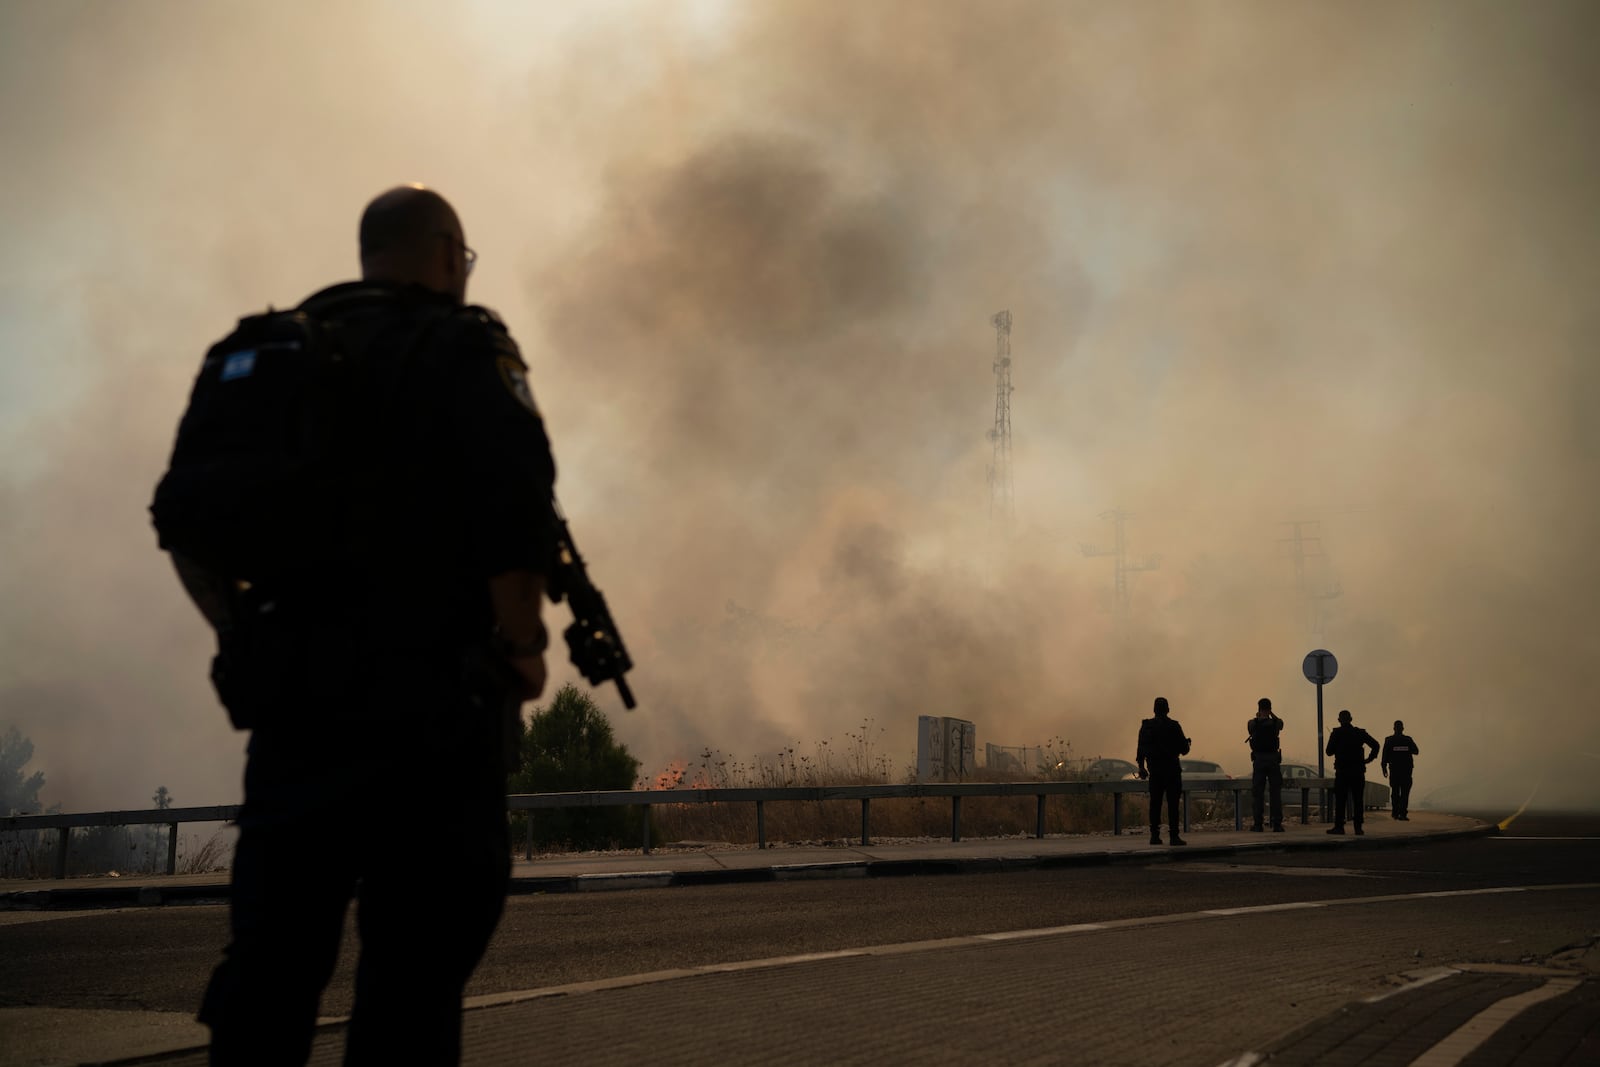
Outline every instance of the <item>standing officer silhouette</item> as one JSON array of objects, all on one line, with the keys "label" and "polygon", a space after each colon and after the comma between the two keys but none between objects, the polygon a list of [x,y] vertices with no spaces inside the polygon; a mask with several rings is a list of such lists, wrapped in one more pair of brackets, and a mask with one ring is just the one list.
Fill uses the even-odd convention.
[{"label": "standing officer silhouette", "polygon": [[1182,775],[1180,757],[1190,752],[1190,742],[1179,723],[1170,717],[1169,703],[1163,696],[1154,700],[1154,717],[1142,720],[1138,737],[1137,758],[1139,778],[1149,780],[1150,800],[1151,844],[1160,844],[1160,827],[1162,800],[1166,801],[1169,824],[1169,844],[1176,846],[1187,844],[1179,835],[1180,814],[1179,799],[1182,788]]},{"label": "standing officer silhouette", "polygon": [[[347,912],[354,901],[361,944],[344,1063],[454,1065],[460,1058],[463,990],[500,920],[511,870],[505,803],[506,743],[513,714],[545,687],[547,635],[540,612],[554,549],[551,497],[555,467],[518,347],[493,312],[465,304],[466,279],[476,259],[453,207],[430,188],[402,185],[372,200],[359,222],[361,277],[310,296],[294,314],[329,353],[317,421],[323,466],[339,491],[319,514],[321,551],[314,566],[285,567],[259,583],[174,550],[179,576],[223,644],[212,676],[236,726],[251,729],[231,895],[231,940],[205,994],[199,1018],[212,1029],[212,1064],[297,1064],[309,1057],[324,988],[334,971]],[[242,387],[297,344],[221,351],[222,379]],[[372,807],[418,781],[427,785],[397,819]]]},{"label": "standing officer silhouette", "polygon": [[1414,759],[1418,752],[1415,742],[1405,734],[1403,721],[1395,720],[1394,733],[1385,739],[1382,751],[1380,767],[1384,775],[1390,780],[1392,795],[1392,818],[1401,821],[1408,821],[1409,798],[1413,781]]},{"label": "standing officer silhouette", "polygon": [[1273,713],[1270,699],[1264,697],[1259,700],[1256,716],[1247,723],[1247,742],[1250,748],[1253,773],[1252,782],[1253,817],[1252,832],[1263,832],[1264,801],[1268,799],[1264,794],[1270,790],[1270,815],[1273,832],[1283,832],[1281,750],[1280,735],[1284,725],[1282,720]]},{"label": "standing officer silhouette", "polygon": [[1353,725],[1351,712],[1346,709],[1338,713],[1339,726],[1330,731],[1325,753],[1335,759],[1335,824],[1326,831],[1330,834],[1343,835],[1347,806],[1356,836],[1363,834],[1365,766],[1378,756],[1380,746],[1368,732]]}]

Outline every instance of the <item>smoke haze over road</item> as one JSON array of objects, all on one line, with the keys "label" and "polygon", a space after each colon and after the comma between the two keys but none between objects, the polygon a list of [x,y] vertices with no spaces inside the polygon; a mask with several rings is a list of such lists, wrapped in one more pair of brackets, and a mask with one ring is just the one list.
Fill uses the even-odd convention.
[{"label": "smoke haze over road", "polygon": [[[368,197],[399,180],[427,181],[453,200],[482,259],[470,297],[499,309],[522,344],[555,444],[566,511],[637,660],[638,713],[601,701],[648,773],[710,747],[744,758],[868,730],[898,772],[913,755],[916,714],[972,718],[982,745],[1070,740],[1077,754],[1131,757],[1137,721],[1164,694],[1203,757],[1245,769],[1244,722],[1265,694],[1285,718],[1288,757],[1314,763],[1314,690],[1299,674],[1306,650],[1330,647],[1342,665],[1325,698],[1380,738],[1399,717],[1419,743],[1418,786],[1498,804],[1538,782],[1546,803],[1599,806],[1600,734],[1584,673],[1599,658],[1596,472],[1600,267],[1598,10],[1586,3],[1088,4],[605,3],[572,13],[353,1],[333,4],[19,3],[0,11],[1,179],[0,360],[0,717],[34,739],[46,800],[78,809],[143,806],[159,783],[188,805],[236,799],[243,751],[204,681],[210,639],[156,550],[144,511],[201,353],[240,313],[290,302],[355,272],[355,220]],[[1003,531],[988,516],[994,311],[1013,312],[1016,524]],[[1112,610],[1112,563],[1079,547],[1112,542],[1111,508],[1129,512],[1130,562],[1159,553],[1160,568],[1131,575],[1128,611]],[[1290,544],[1296,525],[1314,544],[1299,588]]]}]

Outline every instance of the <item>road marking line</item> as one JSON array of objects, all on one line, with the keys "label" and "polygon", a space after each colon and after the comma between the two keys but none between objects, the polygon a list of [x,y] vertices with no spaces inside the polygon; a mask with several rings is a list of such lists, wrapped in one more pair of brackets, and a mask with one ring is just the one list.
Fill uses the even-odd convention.
[{"label": "road marking line", "polygon": [[1267,1062],[1266,1057],[1260,1053],[1252,1052],[1245,1052],[1220,1064],[1219,1067],[1256,1067]]},{"label": "road marking line", "polygon": [[873,945],[808,954],[710,964],[607,978],[563,985],[467,997],[463,1005],[468,1010],[556,996],[633,987],[681,978],[737,971],[749,971],[823,960],[895,955],[1083,933],[1117,931],[1199,920],[1349,905],[1394,903],[1438,898],[1496,895],[1537,891],[1600,891],[1600,882],[1502,887],[1336,899],[1185,912],[1051,927],[994,932],[923,941]]},{"label": "road marking line", "polygon": [[1581,978],[1553,978],[1540,988],[1503,999],[1483,1010],[1411,1063],[1410,1067],[1455,1067],[1521,1012],[1534,1005],[1570,992],[1582,983]]},{"label": "road marking line", "polygon": [[1457,968],[1449,967],[1439,967],[1422,973],[1415,980],[1390,990],[1364,998],[1363,1003],[1376,1004],[1395,996],[1418,989],[1462,972]]},{"label": "road marking line", "polygon": [[1328,902],[1308,901],[1270,905],[1254,906],[1243,906],[1235,908],[1219,909],[1207,909],[1198,914],[1217,916],[1234,916],[1238,915],[1326,907]]},{"label": "road marking line", "polygon": [[1496,841],[1580,841],[1595,842],[1600,841],[1600,837],[1594,836],[1518,836],[1496,835],[1486,839]]},{"label": "road marking line", "polygon": [[742,971],[770,966],[779,966],[825,960],[857,957],[865,955],[868,950],[856,949],[848,949],[799,954],[767,960],[749,961],[736,961],[718,964],[704,965],[696,969],[710,973]]},{"label": "road marking line", "polygon": [[978,939],[986,941],[1002,941],[1061,934],[1068,934],[1104,930],[1110,928],[1106,923],[1083,923],[1064,926],[1031,930],[1007,931],[975,935]]},{"label": "road marking line", "polygon": [[1506,830],[1527,808],[1534,798],[1543,782],[1542,777],[1519,808],[1514,813],[1498,823],[1497,828],[1502,831]]}]

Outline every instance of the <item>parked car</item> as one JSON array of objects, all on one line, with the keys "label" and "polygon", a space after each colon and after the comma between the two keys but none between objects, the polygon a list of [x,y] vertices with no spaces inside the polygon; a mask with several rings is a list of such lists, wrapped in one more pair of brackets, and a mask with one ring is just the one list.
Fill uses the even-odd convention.
[{"label": "parked car", "polygon": [[1089,763],[1084,772],[1084,778],[1089,781],[1115,781],[1137,776],[1137,765],[1129,761],[1112,758],[1100,758]]},{"label": "parked car", "polygon": [[1190,782],[1201,782],[1209,780],[1228,780],[1234,777],[1230,774],[1225,772],[1221,765],[1214,762],[1196,759],[1182,758],[1180,762],[1185,786],[1189,786]]},{"label": "parked car", "polygon": [[1218,812],[1218,805],[1223,802],[1224,794],[1212,787],[1208,787],[1208,783],[1229,780],[1233,777],[1217,763],[1198,759],[1183,758],[1179,760],[1182,771],[1184,788],[1190,795],[1196,806],[1196,815],[1201,818],[1213,818]]},{"label": "parked car", "polygon": [[[1305,764],[1285,763],[1281,767],[1284,781],[1285,805],[1298,805],[1300,785],[1294,779],[1319,778],[1316,768]],[[1382,782],[1369,779],[1365,782],[1364,808],[1370,810],[1381,810],[1389,807],[1391,800],[1391,788]],[[1326,777],[1333,778],[1333,771],[1330,765],[1326,772]],[[1313,806],[1317,794],[1313,793]]]}]

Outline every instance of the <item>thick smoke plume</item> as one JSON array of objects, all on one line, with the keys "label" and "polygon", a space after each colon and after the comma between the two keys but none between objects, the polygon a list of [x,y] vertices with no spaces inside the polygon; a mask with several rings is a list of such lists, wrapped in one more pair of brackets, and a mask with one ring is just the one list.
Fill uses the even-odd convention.
[{"label": "thick smoke plume", "polygon": [[[713,748],[745,758],[867,730],[903,767],[918,713],[974,719],[982,742],[1028,746],[1065,736],[1078,754],[1130,756],[1138,718],[1163,694],[1205,758],[1244,768],[1243,723],[1263,694],[1285,715],[1290,758],[1315,761],[1314,691],[1298,670],[1309,648],[1333,648],[1342,666],[1325,699],[1380,737],[1400,717],[1422,746],[1417,789],[1446,803],[1592,803],[1600,740],[1580,675],[1594,656],[1596,432],[1585,409],[1597,386],[1600,134],[1585,115],[1600,85],[1585,50],[1600,22],[1587,4],[1109,5],[617,5],[580,19],[474,4],[453,23],[428,7],[346,3],[323,9],[31,5],[7,9],[0,128],[19,163],[5,178],[5,439],[0,715],[33,737],[52,798],[76,807],[135,806],[163,783],[184,803],[226,802],[236,793],[240,749],[203,684],[206,636],[167,574],[141,516],[200,351],[239,314],[348,275],[360,204],[395,180],[426,180],[454,199],[483,258],[474,297],[501,309],[521,339],[556,443],[566,509],[636,655],[641,711],[614,721],[649,769]],[[990,519],[993,312],[1013,312],[1016,523]],[[1128,563],[1159,554],[1159,569],[1130,572],[1125,610],[1112,589],[1110,513],[1127,513]]]}]

